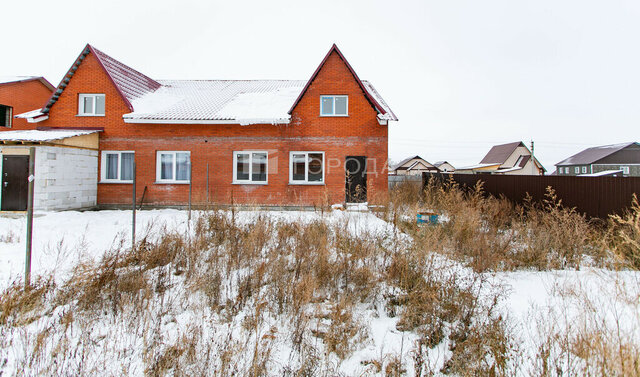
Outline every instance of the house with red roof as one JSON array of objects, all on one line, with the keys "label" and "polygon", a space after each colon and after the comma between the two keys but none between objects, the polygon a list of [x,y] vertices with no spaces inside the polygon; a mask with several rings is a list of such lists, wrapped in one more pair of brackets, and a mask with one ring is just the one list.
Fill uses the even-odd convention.
[{"label": "house with red roof", "polygon": [[288,206],[313,206],[326,204],[361,202],[375,203],[384,199],[387,193],[388,123],[398,119],[371,83],[360,79],[337,46],[333,45],[308,80],[155,80],[87,44],[49,98],[31,111],[17,115],[19,119],[26,119],[33,130],[43,133],[66,131],[92,133],[73,136],[97,137],[97,205],[102,208],[131,205],[133,177],[136,181],[136,199],[144,205],[186,205],[190,199],[195,204],[233,204]]}]

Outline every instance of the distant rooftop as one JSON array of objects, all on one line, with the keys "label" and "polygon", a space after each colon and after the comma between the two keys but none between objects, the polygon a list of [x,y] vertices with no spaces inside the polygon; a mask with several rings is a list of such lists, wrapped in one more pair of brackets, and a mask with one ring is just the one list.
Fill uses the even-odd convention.
[{"label": "distant rooftop", "polygon": [[634,144],[640,145],[636,142],[629,142],[625,143],[606,145],[589,148],[582,151],[556,164],[556,166],[563,165],[588,165],[596,162],[601,159],[621,150]]}]

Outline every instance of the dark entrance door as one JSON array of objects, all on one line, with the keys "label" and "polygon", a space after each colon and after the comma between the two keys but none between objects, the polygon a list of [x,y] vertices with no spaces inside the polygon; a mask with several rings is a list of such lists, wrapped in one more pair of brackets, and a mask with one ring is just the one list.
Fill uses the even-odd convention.
[{"label": "dark entrance door", "polygon": [[27,209],[28,183],[28,174],[29,156],[3,156],[2,161],[2,185],[1,210],[12,211],[22,211]]},{"label": "dark entrance door", "polygon": [[345,189],[346,195],[346,203],[362,203],[367,201],[366,156],[347,156],[345,161],[346,179],[346,185]]}]

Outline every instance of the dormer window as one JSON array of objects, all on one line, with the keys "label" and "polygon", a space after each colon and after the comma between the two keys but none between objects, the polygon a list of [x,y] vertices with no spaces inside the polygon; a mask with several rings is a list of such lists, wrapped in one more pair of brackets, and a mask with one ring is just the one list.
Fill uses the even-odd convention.
[{"label": "dormer window", "polygon": [[79,94],[79,99],[78,116],[105,116],[105,94]]},{"label": "dormer window", "polygon": [[11,128],[12,122],[12,107],[3,105],[0,105],[0,126],[3,127]]},{"label": "dormer window", "polygon": [[348,116],[348,96],[344,95],[328,95],[326,96],[321,96],[320,98],[321,116]]}]

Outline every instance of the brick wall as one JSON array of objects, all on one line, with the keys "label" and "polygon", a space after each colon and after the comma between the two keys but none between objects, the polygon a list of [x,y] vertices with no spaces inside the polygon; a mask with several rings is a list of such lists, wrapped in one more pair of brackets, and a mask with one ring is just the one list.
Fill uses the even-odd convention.
[{"label": "brick wall", "polygon": [[[13,116],[36,109],[42,108],[52,93],[48,87],[43,84],[40,80],[28,80],[30,81],[0,84],[0,104],[13,107]],[[28,123],[26,119],[13,118],[11,128],[0,127],[0,131],[34,129],[38,125],[34,123]]]},{"label": "brick wall", "polygon": [[[56,127],[104,127],[105,131],[100,135],[100,150],[134,150],[136,154],[138,199],[146,186],[145,203],[162,204],[185,204],[188,197],[188,184],[156,184],[156,152],[164,150],[190,151],[192,164],[193,202],[203,202],[206,197],[206,164],[209,163],[209,199],[215,203],[231,203],[297,205],[308,205],[343,202],[345,198],[345,183],[344,162],[347,155],[368,156],[368,191],[370,203],[382,200],[387,195],[387,157],[388,139],[387,126],[378,125],[376,118],[377,113],[368,102],[359,86],[335,51],[328,59],[292,114],[292,122],[288,125],[205,125],[125,124],[121,116],[130,111],[93,55],[89,54],[77,70],[69,84],[51,110],[49,119],[37,125]],[[267,150],[269,154],[268,185],[232,185],[233,159],[232,152],[238,150]],[[318,186],[289,185],[289,151],[325,151],[325,185]],[[106,97],[106,117],[77,117],[78,93],[104,93]],[[130,202],[131,184],[99,183],[98,188],[98,204],[125,204]],[[320,117],[320,94],[349,95],[349,117]]]}]

